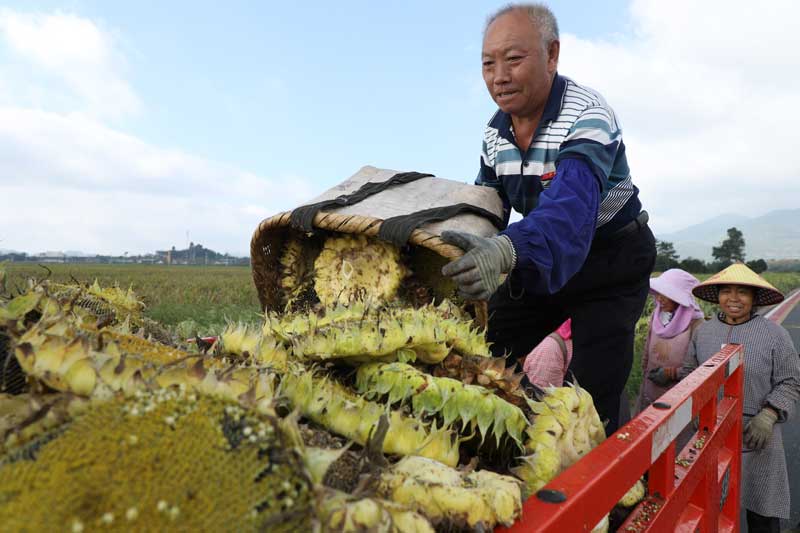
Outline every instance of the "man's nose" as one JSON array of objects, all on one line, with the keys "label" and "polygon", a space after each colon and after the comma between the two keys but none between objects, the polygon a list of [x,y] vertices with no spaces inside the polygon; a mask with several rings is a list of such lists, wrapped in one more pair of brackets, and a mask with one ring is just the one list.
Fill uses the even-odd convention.
[{"label": "man's nose", "polygon": [[498,61],[495,67],[495,71],[494,82],[497,84],[502,84],[507,83],[510,79],[510,70],[508,66],[502,61]]}]

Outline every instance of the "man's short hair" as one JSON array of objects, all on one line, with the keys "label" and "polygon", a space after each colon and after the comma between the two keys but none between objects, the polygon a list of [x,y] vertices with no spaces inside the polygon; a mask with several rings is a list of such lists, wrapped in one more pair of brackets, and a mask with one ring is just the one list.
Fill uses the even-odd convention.
[{"label": "man's short hair", "polygon": [[526,13],[534,26],[538,28],[541,34],[542,40],[542,45],[546,53],[551,43],[556,40],[559,40],[559,33],[557,21],[552,11],[545,5],[541,3],[511,3],[492,14],[488,18],[484,28],[484,36],[489,26],[499,17],[514,11],[520,10]]}]

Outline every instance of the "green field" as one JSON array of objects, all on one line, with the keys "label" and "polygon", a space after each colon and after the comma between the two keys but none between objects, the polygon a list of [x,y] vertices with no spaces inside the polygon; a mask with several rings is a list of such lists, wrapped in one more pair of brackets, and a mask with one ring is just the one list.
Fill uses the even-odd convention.
[{"label": "green field", "polygon": [[103,286],[118,285],[123,288],[131,287],[146,304],[145,315],[168,326],[181,326],[185,334],[218,334],[228,321],[257,322],[260,308],[249,267],[164,266],[156,265],[45,264],[50,271],[33,263],[7,263],[5,267],[8,277],[8,288],[23,287],[27,278],[46,278],[60,282],[68,282],[74,279],[84,283],[96,280]]},{"label": "green field", "polygon": [[[101,285],[108,286],[116,284],[124,288],[131,287],[147,305],[146,315],[164,324],[178,329],[181,335],[216,334],[230,321],[259,322],[259,304],[249,267],[162,266],[150,265],[48,264],[49,272],[36,264],[22,263],[9,263],[4,266],[8,273],[8,288],[23,287],[26,279],[48,277],[53,280],[67,282],[74,279],[84,282],[91,282],[96,279]],[[634,364],[626,389],[631,399],[635,399],[642,379],[640,364],[647,328],[647,318],[652,311],[652,300],[649,300],[642,318],[637,325],[637,331]],[[800,286],[800,273],[767,273],[763,276],[785,294]],[[707,317],[715,311],[712,305],[701,302]],[[704,274],[697,276],[702,280],[710,275]]]}]

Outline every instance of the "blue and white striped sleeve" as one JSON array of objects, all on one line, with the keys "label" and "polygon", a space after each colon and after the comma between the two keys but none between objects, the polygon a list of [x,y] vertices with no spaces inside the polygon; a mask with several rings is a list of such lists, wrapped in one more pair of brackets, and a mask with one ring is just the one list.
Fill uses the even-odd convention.
[{"label": "blue and white striped sleeve", "polygon": [[503,203],[503,213],[504,223],[503,227],[507,226],[510,215],[511,208],[510,201],[506,192],[503,187],[502,182],[498,179],[495,171],[489,159],[486,140],[483,140],[482,147],[479,170],[475,181],[475,185],[492,187],[497,191]]},{"label": "blue and white striped sleeve", "polygon": [[582,266],[588,254],[594,234],[600,196],[596,178],[588,164],[580,159],[571,159],[559,165],[551,186],[541,194],[539,205],[520,221],[510,224],[502,233],[510,238],[517,254],[517,263],[511,274],[520,278],[525,286],[537,294],[553,294],[560,290]]},{"label": "blue and white striped sleeve", "polygon": [[578,118],[572,126],[560,147],[558,161],[571,158],[579,158],[585,160],[599,180],[602,194],[608,190],[608,182],[622,139],[622,134],[613,112],[610,108],[602,106],[590,106],[583,110]]},{"label": "blue and white striped sleeve", "polygon": [[488,156],[488,150],[486,140],[483,140],[480,158],[480,167],[478,175],[475,182],[476,185],[489,186],[497,188],[501,185],[497,178],[496,173],[492,165]]}]

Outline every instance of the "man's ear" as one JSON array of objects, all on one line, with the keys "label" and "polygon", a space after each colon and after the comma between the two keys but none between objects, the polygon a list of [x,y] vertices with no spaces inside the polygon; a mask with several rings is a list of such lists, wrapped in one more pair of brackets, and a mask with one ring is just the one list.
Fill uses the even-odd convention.
[{"label": "man's ear", "polygon": [[553,40],[548,47],[548,70],[552,75],[557,69],[558,62],[560,50],[560,40]]}]

